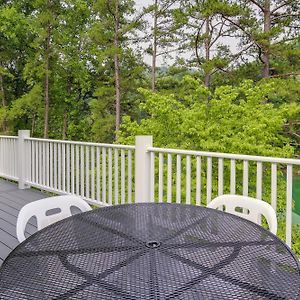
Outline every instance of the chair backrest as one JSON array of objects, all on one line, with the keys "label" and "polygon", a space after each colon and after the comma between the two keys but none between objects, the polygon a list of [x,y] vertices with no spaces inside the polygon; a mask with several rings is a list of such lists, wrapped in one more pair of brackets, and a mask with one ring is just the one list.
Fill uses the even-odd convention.
[{"label": "chair backrest", "polygon": [[264,201],[254,198],[246,196],[236,195],[223,195],[217,197],[210,202],[206,207],[213,208],[223,210],[224,207],[226,213],[227,212],[236,215],[256,223],[260,225],[261,216],[263,215],[268,223],[269,229],[272,233],[276,234],[277,230],[277,222],[276,213],[270,204]]},{"label": "chair backrest", "polygon": [[91,207],[82,199],[78,197],[70,195],[65,196],[58,196],[46,198],[32,202],[27,204],[20,210],[17,221],[17,237],[20,243],[26,239],[24,232],[28,222],[32,217],[36,217],[37,223],[37,229],[39,230],[51,224],[68,217],[72,215],[71,207],[75,207],[79,209],[83,212],[91,210]]}]

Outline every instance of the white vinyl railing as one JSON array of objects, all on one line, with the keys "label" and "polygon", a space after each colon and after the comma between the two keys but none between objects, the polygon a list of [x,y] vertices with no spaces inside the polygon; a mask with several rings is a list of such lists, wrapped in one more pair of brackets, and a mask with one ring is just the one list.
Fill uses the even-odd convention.
[{"label": "white vinyl railing", "polygon": [[18,180],[18,166],[17,162],[18,146],[18,137],[14,136],[0,136],[0,176],[9,179],[14,180]]},{"label": "white vinyl railing", "polygon": [[285,238],[286,243],[290,246],[292,242],[292,204],[293,170],[300,166],[300,160],[280,158],[257,156],[158,148],[153,147],[152,137],[146,136],[136,137],[136,146],[79,142],[33,138],[29,137],[29,131],[19,131],[19,137],[0,136],[0,176],[6,178],[18,181],[20,189],[32,186],[48,191],[61,194],[75,194],[96,205],[112,205],[137,202],[172,202],[199,205],[206,205],[215,197],[226,193],[248,195],[270,202],[284,226]]},{"label": "white vinyl railing", "polygon": [[130,203],[132,202],[132,167],[133,161],[132,156],[133,146],[128,146],[108,144],[87,143],[79,142],[55,140],[31,138],[25,138],[25,146],[29,163],[26,176],[26,184],[46,190],[61,193],[74,194],[79,196],[91,203],[101,205],[108,205]]},{"label": "white vinyl railing", "polygon": [[292,240],[292,198],[293,176],[293,166],[300,166],[300,160],[279,158],[233,154],[169,149],[149,147],[148,150],[150,154],[151,165],[150,172],[151,173],[150,196],[151,201],[166,202],[172,202],[201,205],[207,205],[214,197],[224,194],[235,194],[250,195],[256,198],[264,200],[268,199],[274,209],[279,213],[278,208],[278,198],[284,198],[284,206],[280,210],[284,212],[285,216],[280,215],[279,218],[284,218],[285,226],[285,238],[286,242],[290,247]]}]

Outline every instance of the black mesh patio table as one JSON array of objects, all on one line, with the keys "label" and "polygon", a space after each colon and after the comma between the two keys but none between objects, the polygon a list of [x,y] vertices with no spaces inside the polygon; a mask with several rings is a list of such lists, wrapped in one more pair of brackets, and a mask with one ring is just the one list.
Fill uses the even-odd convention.
[{"label": "black mesh patio table", "polygon": [[298,299],[300,294],[300,270],[298,260],[284,243],[268,231],[251,222],[220,211],[196,206],[173,204],[142,204],[136,204],[107,207],[76,215],[54,224],[34,234],[17,247],[4,262],[0,274],[0,299],[128,299],[158,300],[175,299]]}]

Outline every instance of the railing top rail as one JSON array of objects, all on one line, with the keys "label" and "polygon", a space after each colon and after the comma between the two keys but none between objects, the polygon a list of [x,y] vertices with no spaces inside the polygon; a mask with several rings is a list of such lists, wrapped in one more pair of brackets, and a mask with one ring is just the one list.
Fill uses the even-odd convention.
[{"label": "railing top rail", "polygon": [[18,139],[18,136],[10,136],[0,135],[0,138],[15,139]]},{"label": "railing top rail", "polygon": [[54,143],[69,144],[87,146],[93,146],[107,148],[112,148],[128,150],[134,150],[135,148],[135,146],[128,145],[110,144],[99,143],[85,142],[76,141],[60,140],[48,139],[36,138],[28,137],[30,138],[25,138],[25,140],[34,141],[47,142]]},{"label": "railing top rail", "polygon": [[300,165],[300,159],[277,158],[277,157],[254,156],[249,155],[235,154],[223,153],[213,152],[195,151],[189,150],[171,149],[165,148],[149,147],[148,150],[150,152],[155,152],[173,154],[178,154],[196,156],[212,157],[219,158],[224,158],[237,160],[256,161],[261,162],[278,163],[296,165]]}]

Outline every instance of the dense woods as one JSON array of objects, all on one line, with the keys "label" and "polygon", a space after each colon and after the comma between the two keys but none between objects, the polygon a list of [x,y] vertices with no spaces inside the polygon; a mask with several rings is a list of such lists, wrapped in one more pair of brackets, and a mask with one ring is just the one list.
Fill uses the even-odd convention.
[{"label": "dense woods", "polygon": [[[33,0],[0,1],[0,115],[1,133],[15,134],[18,129],[30,129],[33,136],[40,137],[108,142],[121,141],[130,141],[130,136],[137,133],[146,133],[157,135],[155,141],[161,145],[169,145],[202,149],[289,156],[294,155],[300,140],[299,91],[300,70],[299,1],[273,0],[214,1],[196,0],[152,0],[142,6],[140,1],[126,0]],[[199,114],[192,123],[192,117],[180,113],[182,109],[188,114]],[[212,123],[222,134],[218,135],[215,129],[208,130]],[[232,105],[237,109],[244,118],[238,118]],[[264,124],[261,117],[272,123]],[[242,146],[238,145],[242,137],[244,142]],[[221,102],[224,107],[216,111]],[[263,132],[265,139],[259,137]],[[226,142],[221,142],[226,137]]]}]

